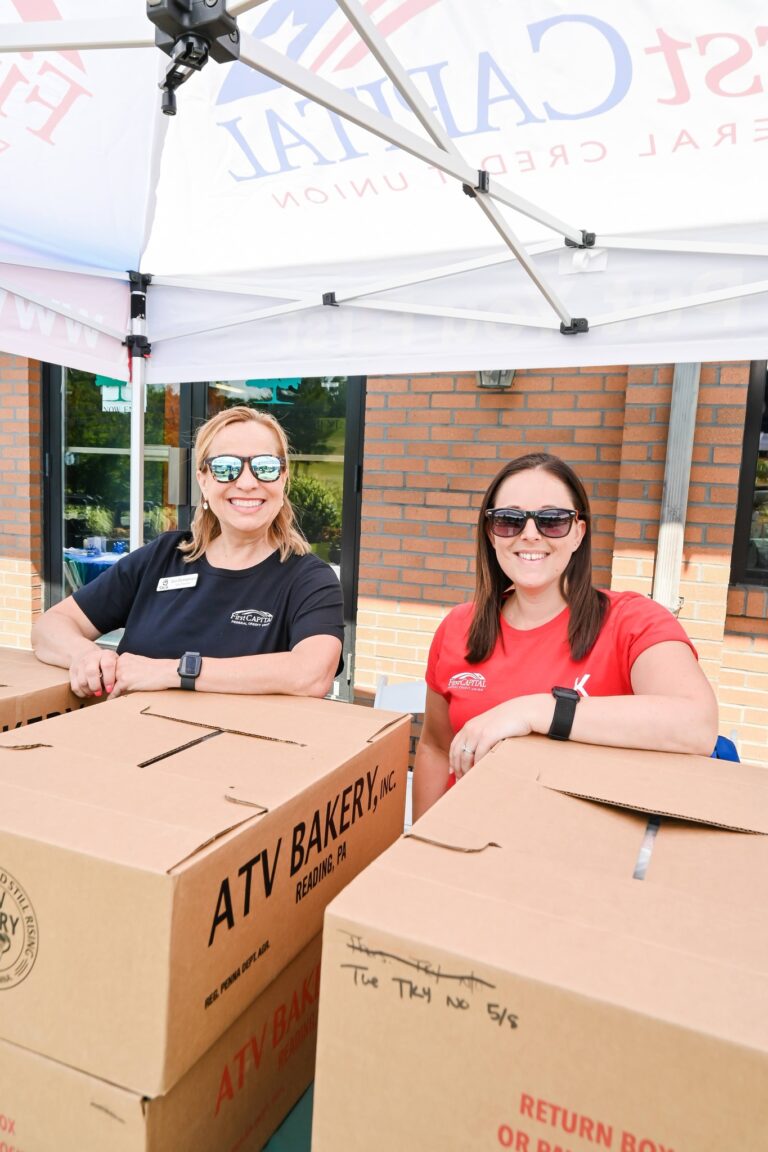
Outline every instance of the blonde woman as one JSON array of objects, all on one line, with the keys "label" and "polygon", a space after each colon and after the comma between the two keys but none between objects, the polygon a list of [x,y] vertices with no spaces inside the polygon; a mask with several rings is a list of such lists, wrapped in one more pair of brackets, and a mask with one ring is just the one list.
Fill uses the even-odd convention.
[{"label": "blonde woman", "polygon": [[[342,587],[330,566],[315,556],[297,526],[288,496],[288,443],[280,424],[267,414],[242,406],[221,411],[198,430],[195,447],[197,478],[202,497],[189,532],[169,531],[124,557],[96,579],[47,611],[33,627],[32,644],[40,661],[69,668],[73,692],[83,697],[178,688],[212,692],[325,696],[340,665],[343,635]],[[121,627],[126,629],[116,652],[98,647],[98,636]]]}]

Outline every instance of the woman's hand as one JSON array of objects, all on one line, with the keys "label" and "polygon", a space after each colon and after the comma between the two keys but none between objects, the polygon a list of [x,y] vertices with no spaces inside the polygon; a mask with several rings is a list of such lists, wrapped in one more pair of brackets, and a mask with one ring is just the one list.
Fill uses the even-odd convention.
[{"label": "woman's hand", "polygon": [[110,694],[111,699],[136,691],[155,691],[179,687],[178,660],[153,659],[126,652],[116,658],[116,670],[114,678],[114,686]]},{"label": "woman's hand", "polygon": [[531,704],[537,697],[519,697],[503,703],[471,719],[459,730],[451,743],[449,754],[450,769],[458,780],[464,775],[501,740],[511,737],[527,735],[534,731]]},{"label": "woman's hand", "polygon": [[118,658],[113,650],[101,648],[93,642],[80,647],[80,649],[73,657],[69,667],[70,683],[73,692],[79,697],[85,698],[93,696],[111,695],[115,681],[116,666]]}]

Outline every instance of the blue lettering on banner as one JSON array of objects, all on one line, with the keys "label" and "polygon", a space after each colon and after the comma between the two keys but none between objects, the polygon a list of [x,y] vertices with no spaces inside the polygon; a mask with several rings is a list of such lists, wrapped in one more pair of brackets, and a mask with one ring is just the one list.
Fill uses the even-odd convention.
[{"label": "blue lettering on banner", "polygon": [[[632,61],[627,45],[614,28],[603,21],[587,15],[571,15],[554,17],[529,25],[529,33],[534,52],[539,53],[542,37],[547,30],[559,24],[581,23],[595,28],[605,39],[612,51],[615,67],[615,77],[613,87],[603,102],[587,110],[576,112],[564,112],[555,110],[545,100],[542,105],[550,120],[576,120],[594,117],[608,111],[622,101],[629,91],[632,79]],[[584,67],[589,67],[589,60],[584,57]]]},{"label": "blue lettering on banner", "polygon": [[[589,13],[557,14],[525,25],[535,62],[540,64],[542,77],[557,44],[581,31],[581,43],[592,42],[596,52],[574,51],[565,56],[569,70],[562,89],[570,94],[557,99],[545,90],[531,90],[530,72],[526,73],[528,88],[522,89],[513,71],[521,37],[515,36],[515,54],[503,43],[478,52],[475,64],[475,107],[465,111],[463,124],[452,102],[450,60],[439,60],[407,69],[409,75],[451,139],[501,132],[501,113],[513,107],[516,128],[558,122],[590,121],[613,110],[627,98],[641,66],[652,71],[654,90],[645,97],[651,105],[682,105],[693,99],[691,84],[696,52],[702,63],[694,79],[711,94],[723,99],[761,95],[765,88],[757,71],[735,81],[733,74],[750,68],[754,48],[744,36],[718,29],[679,42],[661,28],[655,29],[655,42],[637,46],[634,55],[618,28]],[[280,85],[238,62],[228,69],[217,100],[219,106],[240,102],[236,114],[218,123],[228,134],[242,162],[229,168],[234,182],[257,180],[303,169],[325,168],[395,149],[305,97],[270,108],[268,95]],[[332,67],[335,75],[350,71],[367,52],[362,46],[346,45],[345,33],[324,28],[337,12],[335,0],[277,0],[255,26],[254,36],[275,39],[287,57],[316,71],[342,44],[346,54]],[[388,78],[380,76],[343,90],[388,119],[393,119],[393,109],[406,102]],[[587,99],[579,98],[579,75],[592,80],[595,58],[605,59],[605,89]],[[403,1],[387,33],[415,18],[440,0]],[[588,139],[571,148],[593,149],[582,162],[594,162],[607,154],[604,143]],[[734,47],[731,55],[712,66],[710,62],[724,42]],[[723,125],[714,146],[724,139],[735,139],[735,126]],[[552,162],[569,163],[560,144],[552,150]],[[315,191],[307,199],[312,203],[325,203],[326,193]],[[756,46],[765,46],[764,29],[754,28]],[[525,151],[514,152],[524,165]]]}]

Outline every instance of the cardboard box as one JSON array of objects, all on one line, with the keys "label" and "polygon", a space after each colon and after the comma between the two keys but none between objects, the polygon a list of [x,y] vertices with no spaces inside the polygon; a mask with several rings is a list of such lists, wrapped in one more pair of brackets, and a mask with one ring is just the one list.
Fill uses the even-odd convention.
[{"label": "cardboard box", "polygon": [[208,1152],[258,1152],[311,1082],[314,1064],[321,941],[319,935],[291,962],[246,1011],[165,1096],[149,1099],[11,1044],[0,1040],[0,1147],[23,1152]]},{"label": "cardboard box", "polygon": [[71,691],[68,670],[41,663],[31,651],[16,649],[0,648],[0,731],[6,731],[82,708],[85,703],[91,703],[78,697]]},{"label": "cardboard box", "polygon": [[222,696],[173,691],[130,695],[37,726],[0,737],[0,941],[0,1037],[151,1097],[166,1092],[321,928],[325,903],[403,831],[409,717],[331,701],[285,697]]},{"label": "cardboard box", "polygon": [[512,1149],[516,1152],[715,1152],[768,1149],[768,778],[763,769],[699,757],[627,751],[529,738],[505,741],[330,904],[325,916],[312,1150]]}]

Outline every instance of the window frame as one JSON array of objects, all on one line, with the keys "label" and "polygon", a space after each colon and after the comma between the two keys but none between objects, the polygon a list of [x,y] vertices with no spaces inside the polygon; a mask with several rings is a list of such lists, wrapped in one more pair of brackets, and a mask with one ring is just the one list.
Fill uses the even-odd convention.
[{"label": "window frame", "polygon": [[751,361],[746,403],[742,456],[740,470],[730,578],[731,584],[747,584],[768,587],[768,570],[748,569],[747,562],[751,524],[754,508],[754,493],[764,401],[765,403],[768,360]]}]

